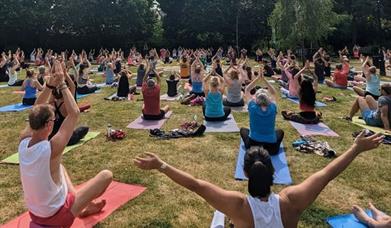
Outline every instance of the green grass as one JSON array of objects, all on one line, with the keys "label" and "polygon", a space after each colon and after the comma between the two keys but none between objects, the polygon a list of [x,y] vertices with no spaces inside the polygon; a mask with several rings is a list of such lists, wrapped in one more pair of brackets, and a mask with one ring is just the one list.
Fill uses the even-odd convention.
[{"label": "green grass", "polygon": [[[93,106],[90,112],[81,114],[80,124],[86,124],[94,131],[104,132],[108,122],[115,128],[123,128],[129,134],[124,140],[115,142],[107,141],[103,134],[65,155],[62,160],[69,172],[73,181],[77,184],[84,182],[103,169],[113,170],[115,180],[126,183],[141,184],[148,188],[141,196],[126,204],[101,223],[97,227],[206,227],[210,224],[214,209],[198,196],[177,185],[160,173],[142,171],[133,166],[132,159],[143,151],[153,152],[169,163],[192,174],[198,178],[205,179],[226,189],[236,190],[246,193],[247,183],[235,181],[233,177],[240,138],[239,133],[217,134],[207,134],[201,138],[191,138],[162,141],[149,137],[148,131],[143,131],[126,129],[127,124],[139,116],[142,102],[110,102],[102,99],[116,91],[112,88],[104,88],[101,92],[82,99],[79,103],[89,103]],[[312,206],[306,210],[301,219],[299,227],[328,227],[324,220],[326,217],[342,213],[349,213],[352,203],[366,206],[368,202],[372,202],[386,212],[391,213],[391,199],[390,195],[391,183],[390,169],[391,165],[391,147],[382,145],[377,149],[360,155],[342,175],[328,185]],[[347,113],[354,98],[350,96],[351,91],[334,90],[321,86],[322,93],[318,94],[318,98],[327,95],[337,96],[338,102],[329,103],[328,107],[320,109],[323,114],[325,123],[338,133],[342,137],[336,138],[316,137],[322,140],[327,140],[340,155],[352,144],[351,132],[361,129],[339,118]],[[0,165],[0,224],[7,222],[25,211],[18,166]],[[285,143],[288,162],[294,183],[300,183],[311,174],[327,165],[331,160],[311,154],[301,154],[292,148],[291,143],[300,136],[279,114],[276,125],[285,131]],[[0,113],[0,160],[17,151],[19,131],[24,128],[27,113]],[[177,103],[161,102],[170,105],[175,114],[166,123],[163,128],[167,130],[178,128],[180,123],[191,120],[195,114],[200,118],[202,114],[201,108],[183,106]],[[10,93],[14,88],[2,88],[0,92],[0,106],[20,102],[22,96]],[[248,127],[248,115],[244,113],[233,113],[240,127]],[[285,100],[279,100],[279,111],[284,109],[297,110],[297,106]],[[283,187],[274,185],[273,190],[277,192]],[[104,80],[99,76],[95,76],[96,83]],[[164,82],[162,93],[166,92],[166,86]]]}]

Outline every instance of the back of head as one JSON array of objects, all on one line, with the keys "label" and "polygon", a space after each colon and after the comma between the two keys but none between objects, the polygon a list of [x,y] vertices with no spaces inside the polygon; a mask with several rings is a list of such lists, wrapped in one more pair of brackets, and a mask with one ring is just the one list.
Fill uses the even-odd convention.
[{"label": "back of head", "polygon": [[376,72],[376,67],[375,66],[371,66],[369,69],[369,73],[374,74],[376,74],[377,70]]},{"label": "back of head", "polygon": [[45,67],[43,66],[41,66],[37,69],[39,70],[39,74],[45,74]]},{"label": "back of head", "polygon": [[234,70],[232,70],[230,74],[231,81],[232,80],[238,80],[239,79],[239,75],[238,71]]},{"label": "back of head", "polygon": [[148,78],[147,83],[148,88],[154,88],[156,83],[155,84],[155,80],[153,79],[149,79]]},{"label": "back of head", "polygon": [[26,78],[32,78],[34,74],[35,73],[31,70],[27,70],[26,73]]},{"label": "back of head", "polygon": [[255,94],[256,102],[258,105],[263,106],[268,106],[271,102],[271,100],[270,95],[268,91],[264,89],[259,89]]},{"label": "back of head", "polygon": [[175,81],[175,75],[173,74],[171,74],[169,78],[169,79],[173,81],[174,79]]},{"label": "back of head", "polygon": [[33,107],[29,114],[29,124],[32,130],[40,130],[44,128],[46,124],[50,121],[51,118],[54,118],[54,111],[52,106],[48,104],[40,104],[42,105],[37,105]]},{"label": "back of head", "polygon": [[264,197],[268,197],[271,192],[271,187],[273,184],[273,180],[274,170],[269,153],[262,147],[252,147],[246,151],[244,162],[244,170],[249,180],[248,183],[248,190],[251,196],[257,198]]},{"label": "back of head", "polygon": [[220,85],[219,84],[218,76],[213,76],[210,81],[209,84],[211,88],[216,88]]},{"label": "back of head", "polygon": [[336,67],[337,70],[342,70],[343,67],[342,64],[337,64]]}]

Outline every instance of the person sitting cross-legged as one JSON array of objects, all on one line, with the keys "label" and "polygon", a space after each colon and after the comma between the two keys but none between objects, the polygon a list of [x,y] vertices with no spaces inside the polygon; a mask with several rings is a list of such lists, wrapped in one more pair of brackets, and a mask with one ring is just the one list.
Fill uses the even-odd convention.
[{"label": "person sitting cross-legged", "polygon": [[223,94],[225,89],[224,85],[223,78],[219,76],[213,76],[209,75],[203,79],[203,88],[206,98],[203,107],[203,114],[206,121],[226,121],[231,112],[231,108],[223,106]]},{"label": "person sitting cross-legged", "polygon": [[153,71],[156,76],[156,81],[148,76],[149,69],[148,65],[144,78],[142,88],[142,93],[144,101],[142,112],[143,114],[143,118],[146,120],[160,120],[164,118],[166,113],[169,111],[169,106],[164,106],[161,110],[160,105],[160,83],[161,81],[159,73],[155,71]]},{"label": "person sitting cross-legged", "polygon": [[[263,68],[261,65],[260,69],[259,76],[245,88],[245,95],[248,102],[249,119],[250,123],[250,129],[244,128],[240,128],[240,134],[247,149],[253,146],[263,146],[272,156],[279,152],[280,145],[284,137],[284,131],[280,129],[275,129],[275,124],[277,112],[277,103],[276,105],[277,98],[276,91],[272,85],[263,77]],[[262,81],[266,84],[268,89],[261,89],[257,90],[253,98],[250,91],[254,88],[258,81]]]},{"label": "person sitting cross-legged", "polygon": [[[58,132],[49,141],[48,138],[53,129],[55,117],[54,111],[51,105],[47,104],[42,104],[34,106],[29,115],[29,122],[26,128],[21,134],[18,152],[19,152],[20,172],[25,201],[33,224],[44,226],[69,227],[72,225],[76,217],[82,217],[91,215],[100,212],[106,204],[105,199],[98,202],[92,201],[102,195],[112,181],[112,173],[107,170],[102,171],[77,190],[73,185],[65,168],[62,164],[62,154],[72,134],[79,117],[79,109],[74,99],[72,94],[64,81],[64,75],[59,62],[56,60],[54,63],[54,69],[52,74],[48,80],[48,84],[57,88],[64,97],[64,103],[68,114],[65,119]],[[46,87],[42,93],[50,94],[50,88]]]},{"label": "person sitting cross-legged", "polygon": [[379,97],[377,102],[372,96],[368,95],[364,98],[365,97],[357,97],[350,111],[349,116],[344,118],[348,120],[352,120],[353,116],[359,111],[361,111],[362,117],[368,126],[382,127],[389,132],[391,129],[391,83],[386,83],[381,86],[381,92],[382,96]]},{"label": "person sitting cross-legged", "polygon": [[297,227],[300,218],[302,214],[317,198],[328,184],[345,170],[358,155],[365,151],[371,150],[378,147],[381,143],[384,137],[377,134],[366,138],[363,131],[356,139],[352,146],[345,152],[331,162],[324,168],[305,179],[302,183],[284,188],[277,194],[272,192],[274,170],[269,153],[261,147],[253,147],[246,152],[244,160],[244,172],[248,179],[248,195],[241,192],[226,190],[214,184],[194,177],[187,173],[168,164],[162,160],[156,155],[151,153],[141,156],[136,157],[134,161],[136,166],[144,170],[158,170],[165,175],[178,184],[196,193],[209,203],[214,208],[220,211],[230,218],[235,227],[251,227],[290,228]]}]

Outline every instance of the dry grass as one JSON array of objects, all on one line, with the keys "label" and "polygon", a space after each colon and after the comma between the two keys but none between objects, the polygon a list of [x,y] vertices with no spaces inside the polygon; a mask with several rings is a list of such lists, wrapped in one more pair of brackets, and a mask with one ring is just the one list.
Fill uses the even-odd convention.
[{"label": "dry grass", "polygon": [[[239,134],[207,134],[201,138],[161,141],[150,138],[147,131],[142,131],[126,129],[128,136],[124,141],[107,142],[103,134],[64,156],[63,161],[75,183],[80,183],[92,177],[103,168],[113,170],[115,180],[126,183],[142,184],[149,188],[140,197],[126,204],[101,223],[97,227],[208,227],[214,210],[201,198],[176,184],[157,172],[145,172],[138,169],[132,164],[132,158],[144,151],[150,151],[158,154],[169,163],[191,173],[195,176],[209,181],[227,189],[246,192],[246,182],[236,182],[233,177],[240,138]],[[365,205],[369,202],[373,202],[384,211],[391,213],[390,182],[391,148],[383,145],[376,150],[363,154],[357,158],[347,170],[327,187],[312,206],[303,214],[299,227],[327,227],[324,218],[341,213],[348,213],[352,204]],[[80,124],[87,124],[92,130],[104,133],[106,125],[110,123],[116,128],[125,129],[127,124],[139,116],[142,102],[110,102],[102,99],[116,91],[111,88],[104,88],[102,92],[83,99],[81,103],[89,102],[92,106],[91,112],[82,114]],[[328,142],[341,155],[352,143],[351,133],[359,128],[338,118],[347,113],[352,102],[351,91],[332,90],[322,86],[319,98],[326,95],[336,96],[338,101],[322,109],[325,123],[340,134],[339,138],[317,137]],[[0,183],[0,223],[4,223],[25,211],[23,200],[18,166],[0,165],[1,178]],[[287,156],[291,174],[295,183],[299,183],[316,171],[328,164],[331,160],[309,154],[302,154],[293,150],[291,143],[300,136],[290,125],[278,116],[277,125],[285,131],[284,143],[287,148]],[[0,113],[0,160],[17,151],[17,139],[19,131],[25,126],[26,111],[19,113]],[[167,130],[177,128],[180,123],[192,119],[195,114],[200,118],[202,114],[201,107],[189,107],[174,103],[167,103],[172,107],[174,114],[163,127]],[[11,93],[12,88],[2,88],[0,92],[0,106],[20,102],[22,96]],[[246,113],[233,113],[240,127],[248,126],[248,117]],[[280,100],[279,109],[297,109],[289,101]],[[275,185],[274,191],[278,192],[282,187]],[[95,76],[97,82],[102,81],[101,77]],[[162,94],[167,89],[164,84]]]}]

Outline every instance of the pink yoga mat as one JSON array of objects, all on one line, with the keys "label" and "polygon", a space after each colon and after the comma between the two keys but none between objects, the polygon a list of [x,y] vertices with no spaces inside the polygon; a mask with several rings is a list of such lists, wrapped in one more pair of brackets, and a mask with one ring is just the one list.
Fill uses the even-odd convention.
[{"label": "pink yoga mat", "polygon": [[168,111],[170,112],[166,113],[165,118],[161,120],[144,120],[141,115],[140,117],[139,117],[134,121],[127,126],[127,128],[134,129],[148,129],[146,130],[153,129],[160,129],[166,121],[172,114],[172,111]]},{"label": "pink yoga mat", "polygon": [[[127,202],[139,196],[146,188],[142,186],[133,185],[125,184],[113,181],[110,185],[106,191],[99,199],[106,199],[106,205],[101,213],[94,215],[81,219],[77,218],[73,223],[72,228],[88,228],[92,227],[98,223],[103,220],[111,214],[121,206]],[[25,213],[6,224],[1,226],[3,228],[28,228],[31,220],[28,212]]]},{"label": "pink yoga mat", "polygon": [[290,121],[289,121],[294,128],[299,132],[301,136],[310,136],[317,135],[335,137],[339,137],[339,135],[329,128],[329,127],[322,123],[316,124],[302,124]]}]

